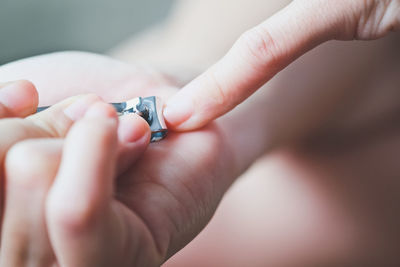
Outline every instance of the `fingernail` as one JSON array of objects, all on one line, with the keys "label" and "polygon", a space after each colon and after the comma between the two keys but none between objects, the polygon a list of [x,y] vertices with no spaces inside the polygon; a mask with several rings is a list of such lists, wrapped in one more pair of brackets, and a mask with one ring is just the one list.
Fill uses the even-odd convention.
[{"label": "fingernail", "polygon": [[140,142],[143,140],[149,141],[150,137],[150,133],[148,124],[141,118],[137,115],[133,114],[128,114],[121,117],[120,120],[118,135],[121,142],[130,143]]},{"label": "fingernail", "polygon": [[111,118],[116,120],[117,118],[116,112],[114,108],[110,105],[106,103],[102,102],[98,102],[98,103],[93,104],[87,111],[84,116],[86,118]]},{"label": "fingernail", "polygon": [[175,96],[167,102],[163,112],[164,117],[168,124],[173,127],[176,127],[180,125],[189,119],[192,115],[194,111],[194,107],[193,103],[189,100],[185,99],[181,100],[183,99],[180,97]]},{"label": "fingernail", "polygon": [[90,107],[93,104],[100,101],[102,99],[101,98],[95,95],[85,95],[80,97],[71,104],[65,109],[64,110],[65,115],[74,121],[78,120],[83,117]]}]

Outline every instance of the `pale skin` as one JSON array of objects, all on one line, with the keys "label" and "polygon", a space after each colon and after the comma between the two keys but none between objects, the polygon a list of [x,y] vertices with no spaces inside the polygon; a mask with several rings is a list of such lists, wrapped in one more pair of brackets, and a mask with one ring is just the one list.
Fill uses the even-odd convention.
[{"label": "pale skin", "polygon": [[164,114],[171,126],[180,130],[193,130],[226,113],[242,102],[280,71],[306,52],[323,43],[330,40],[370,40],[385,36],[390,32],[400,28],[400,2],[396,0],[376,1],[366,1],[362,0],[352,1],[337,1],[313,0],[311,1],[294,1],[262,23],[244,33],[224,57],[201,75],[187,85],[167,103]]},{"label": "pale skin", "polygon": [[[368,113],[368,108],[366,109],[365,105],[352,105],[352,109],[348,111],[351,114],[361,114],[358,116],[353,117],[345,116],[346,120],[343,121],[341,117],[340,120],[335,118],[335,114],[331,110],[335,110],[335,106],[343,94],[343,91],[338,90],[337,88],[327,89],[331,93],[327,96],[316,94],[313,87],[307,91],[300,92],[300,95],[304,95],[304,101],[298,101],[302,98],[296,99],[298,104],[291,109],[282,109],[286,114],[279,111],[279,106],[268,105],[270,110],[263,111],[271,115],[271,110],[278,108],[275,112],[281,116],[280,119],[288,123],[282,126],[281,126],[274,121],[274,116],[263,116],[262,120],[266,123],[262,125],[258,131],[254,130],[255,121],[260,123],[260,119],[255,115],[254,121],[250,120],[248,114],[260,114],[261,107],[265,107],[265,103],[257,104],[257,101],[247,102],[252,104],[245,105],[239,108],[233,113],[224,119],[220,121],[222,132],[223,132],[222,136],[229,136],[232,143],[228,145],[224,144],[228,149],[228,153],[233,151],[236,159],[239,158],[235,163],[240,166],[238,171],[239,173],[255,158],[263,152],[275,146],[278,146],[285,143],[302,140],[313,136],[317,133],[322,136],[326,136],[325,132],[320,129],[327,129],[341,133],[345,139],[351,139],[355,130],[357,134],[358,129],[362,129],[374,127],[375,123],[379,123],[381,126],[381,116],[377,116],[377,119],[373,120],[369,120],[371,113]],[[391,90],[392,87],[386,85],[386,89],[384,94],[386,97],[380,101],[377,109],[375,109],[376,114],[386,114],[389,118],[393,113],[393,115],[397,114],[397,103],[393,103],[389,101],[397,96],[397,90]],[[278,93],[278,91],[273,90],[274,87],[278,88],[280,83],[275,83],[275,86],[271,85],[270,95],[269,93],[259,95],[261,96],[265,95],[267,101],[271,103],[279,102],[281,106],[287,98],[285,95],[285,90],[279,90],[283,93]],[[217,200],[211,201],[210,207],[215,207],[222,194],[233,180],[237,173],[231,174],[227,174],[217,168],[216,169],[212,169],[212,171],[222,176],[226,175],[229,176],[228,183],[226,180],[220,191],[215,194]],[[318,116],[314,116],[315,112],[301,112],[304,108],[304,106],[309,106],[312,102],[309,97],[314,97],[319,95],[318,100],[321,101]],[[15,72],[19,68],[14,65],[14,71],[12,71],[12,65],[8,70],[6,69],[5,73],[17,73],[17,76],[33,72],[28,63],[28,67],[21,67],[20,72]],[[246,140],[245,144],[240,142],[243,136],[247,136],[250,132],[254,137],[253,142],[259,146],[255,148]],[[374,99],[374,91],[369,90],[366,92],[361,93],[365,99]],[[107,89],[96,82],[92,84],[89,80],[88,84],[91,84],[91,88],[95,88],[100,91]],[[74,77],[73,75],[64,80],[68,81],[65,86],[73,88],[77,84],[67,84],[71,80],[68,78],[75,78],[79,77],[79,74]],[[235,124],[240,123],[241,128],[241,133],[236,134],[234,130],[238,129]],[[178,243],[185,243],[191,238],[177,238],[179,239]],[[196,116],[202,118],[198,121],[201,126],[203,120],[207,120],[210,118],[204,118],[202,114]],[[44,78],[36,78],[42,85],[47,83]],[[293,121],[294,123],[290,122],[291,115],[295,114],[296,120]],[[58,86],[54,83],[48,83],[48,88]],[[209,218],[211,211],[202,218]],[[45,76],[47,72],[45,68],[41,75]],[[299,171],[299,173],[305,173],[307,168],[303,168],[303,171]],[[193,228],[202,228],[199,226],[204,225],[204,222],[198,224],[201,225]],[[192,90],[189,85],[189,89],[185,89],[181,92]],[[231,159],[228,157],[227,161],[232,164]],[[207,72],[203,75],[200,77],[207,77]],[[222,151],[227,151],[222,148],[218,147]],[[27,221],[34,219],[32,218],[27,218]],[[217,158],[222,158],[219,153]],[[36,74],[40,77],[40,71]],[[286,92],[289,92],[290,88],[289,86]],[[298,164],[301,164],[301,160],[298,160]],[[209,168],[210,164],[204,164]],[[392,169],[393,173],[395,173],[396,169]],[[325,123],[321,125],[322,119]],[[387,111],[388,103],[390,108]],[[40,185],[45,188],[46,188],[46,185]],[[174,251],[177,250],[173,248],[170,250]],[[62,92],[58,97],[62,97]],[[225,110],[227,105],[223,105]],[[36,75],[31,74],[32,78]],[[194,237],[193,233],[189,236]],[[107,75],[108,75],[113,72],[108,72]],[[203,78],[197,79],[202,81]],[[192,136],[193,133],[187,134]],[[313,159],[318,162],[317,158]],[[17,198],[14,203],[18,202]],[[22,61],[20,65],[24,65]],[[217,106],[215,110],[219,110]],[[355,164],[353,168],[357,168]],[[24,247],[20,250],[24,251]],[[305,88],[306,88],[307,83],[305,83]],[[317,132],[313,129],[318,129]],[[289,136],[285,133],[290,133]],[[221,160],[224,161],[224,156]],[[197,167],[202,167],[201,164]],[[10,254],[14,253],[11,250]],[[296,123],[298,121],[303,123]],[[26,146],[30,145],[28,142]],[[64,244],[68,243],[66,240]],[[15,251],[19,251],[16,245],[17,249]],[[160,258],[158,262],[162,261]],[[22,211],[18,214],[21,215]],[[206,85],[205,88],[209,88]],[[51,102],[51,99],[47,101]],[[326,123],[327,120],[330,123]],[[387,131],[391,133],[391,130]],[[52,145],[46,145],[50,147]],[[42,150],[46,152],[46,149]],[[56,156],[51,158],[57,158]],[[21,219],[17,220],[21,222]],[[87,253],[88,256],[91,253]],[[76,90],[79,91],[78,87]],[[215,114],[211,116],[216,116]],[[196,83],[195,79],[194,83]],[[315,89],[317,89],[316,85]],[[204,175],[202,175],[203,179]]]},{"label": "pale skin", "polygon": [[[28,149],[22,145],[17,144],[22,150],[22,154],[15,153],[5,155],[13,145],[25,139],[38,138],[61,138],[66,134],[73,123],[84,115],[89,106],[100,101],[99,97],[91,95],[77,97],[66,100],[53,107],[49,110],[39,114],[22,119],[11,117],[24,117],[28,114],[35,112],[37,105],[37,93],[33,85],[25,81],[11,83],[1,88],[0,101],[5,111],[0,122],[1,142],[0,156],[1,160],[1,179],[5,181],[6,191],[10,193],[5,202],[5,210],[17,204],[24,205],[25,201],[34,201],[31,211],[35,212],[34,206],[40,207],[38,195],[30,198],[30,193],[25,191],[26,196],[22,199],[20,194],[29,188],[29,185],[36,187],[35,181],[29,180],[25,172],[33,171],[30,177],[37,178],[42,177],[34,169],[42,170],[42,166],[48,171],[54,170],[58,156],[53,153],[49,159],[52,164],[41,164],[43,159],[40,154]],[[2,219],[3,229],[8,229],[9,218],[18,219],[13,222],[21,227],[15,228],[11,227],[10,232],[2,231],[1,262],[2,266],[21,266],[32,262],[37,265],[49,261],[45,254],[36,254],[37,250],[29,257],[29,242],[23,230],[27,225],[27,218],[20,220],[15,216],[6,216]],[[118,162],[118,170],[122,172],[127,169],[129,162],[134,161],[145,149],[150,137],[148,126],[146,122],[137,116],[128,116],[122,120],[119,129],[119,141],[114,146],[120,158]],[[26,163],[11,175],[7,175],[11,167],[6,161],[13,155],[17,155],[18,160],[10,160],[13,166],[22,160]],[[42,233],[46,239],[48,233],[37,231],[39,238],[31,237],[40,242]],[[115,111],[107,104],[108,109],[103,115],[108,113],[115,117]],[[19,202],[12,201],[14,192],[19,200]],[[49,155],[45,145],[42,153]],[[34,258],[37,260],[24,262],[30,258]],[[19,251],[12,251],[16,247],[20,247]],[[10,209],[18,214],[18,209]],[[29,223],[38,222],[37,218]],[[19,208],[26,211],[26,206]],[[40,223],[35,229],[40,230]],[[50,141],[51,146],[57,142]],[[15,179],[8,179],[8,177],[15,177]],[[136,131],[131,131],[133,126]],[[31,246],[37,248],[37,244]],[[20,253],[19,256],[13,252]],[[15,151],[15,147],[10,150]],[[45,242],[40,244],[44,246]],[[12,232],[11,236],[7,237]]]},{"label": "pale skin", "polygon": [[[48,151],[46,141],[38,141],[38,145],[32,141],[20,144],[10,151],[6,166],[10,169],[7,189],[8,193],[4,224],[2,254],[9,257],[2,257],[4,265],[35,263],[50,265],[54,263],[54,253],[62,266],[87,266],[89,262],[97,266],[99,261],[104,262],[105,266],[112,263],[122,266],[156,266],[179,250],[201,230],[212,215],[223,194],[241,171],[235,165],[236,159],[231,146],[226,144],[225,133],[219,123],[199,131],[188,134],[172,134],[164,141],[156,145],[152,145],[137,163],[133,165],[131,159],[128,170],[124,172],[117,168],[117,172],[108,176],[108,180],[118,180],[113,196],[106,202],[118,210],[117,215],[101,213],[105,221],[112,220],[111,224],[107,223],[96,233],[91,236],[98,239],[100,233],[110,232],[110,236],[102,236],[108,241],[100,242],[101,246],[97,248],[100,254],[93,255],[86,251],[77,256],[77,250],[63,246],[70,241],[52,236],[52,224],[54,217],[57,225],[63,225],[68,228],[72,221],[73,229],[88,225],[86,229],[92,229],[93,218],[87,215],[92,213],[97,205],[84,205],[91,210],[70,209],[82,205],[72,201],[77,197],[54,193],[54,197],[66,197],[67,200],[57,199],[53,201],[47,195],[52,180],[55,175],[32,175],[41,171],[58,169],[50,166],[58,165],[53,147],[55,143],[50,141]],[[145,72],[139,72],[136,68],[101,57],[82,53],[65,53],[34,59],[34,65],[40,64],[44,69],[30,68],[29,63],[20,62],[4,67],[3,76],[11,70],[15,74],[17,68],[22,75],[26,70],[43,91],[50,90],[56,85],[46,80],[46,72],[63,63],[65,64],[61,72],[52,72],[58,83],[62,80],[66,88],[72,88],[77,78],[83,74],[94,79],[86,81],[107,100],[116,94],[108,90],[110,77],[115,77],[114,88],[129,97],[152,94],[166,95],[171,93],[171,84],[163,80],[156,82],[158,75],[153,75],[148,87],[143,86],[150,75]],[[92,152],[92,156],[83,155],[85,162],[100,154],[106,155],[111,151],[87,149],[79,142],[83,151]],[[92,140],[100,131],[92,131],[92,138],[82,132],[74,134],[78,137]],[[121,222],[127,226],[119,235],[111,229]],[[23,203],[27,202],[32,203],[31,207],[35,216],[27,214]],[[32,157],[38,159],[39,163],[28,166],[23,162]],[[103,253],[110,250],[109,243],[116,241],[114,246],[119,253]],[[135,84],[141,76],[140,87],[126,87],[126,83]],[[44,233],[45,217],[50,232],[49,239]],[[17,193],[24,190],[42,192],[33,195]],[[13,177],[14,170],[21,170],[21,164],[25,166],[23,173]],[[53,206],[47,203],[70,204],[72,206]],[[39,177],[49,177],[40,183],[35,180]],[[17,231],[22,239],[14,239]],[[53,187],[57,188],[58,173]],[[37,155],[37,151],[44,151],[42,156]],[[87,64],[90,64],[91,75],[88,72]],[[91,242],[89,237],[86,241],[80,240],[80,244],[84,242]],[[92,147],[103,148],[96,143]],[[58,189],[64,192],[65,185]],[[87,187],[92,191],[97,192],[93,187]],[[111,64],[112,68],[102,68]],[[85,261],[75,262],[85,257]],[[86,85],[75,90],[85,89]],[[108,186],[108,191],[112,190],[112,186]],[[51,164],[44,169],[43,165]],[[31,255],[26,258],[20,255]],[[88,195],[85,191],[81,196]],[[52,247],[54,252],[48,249]]]}]

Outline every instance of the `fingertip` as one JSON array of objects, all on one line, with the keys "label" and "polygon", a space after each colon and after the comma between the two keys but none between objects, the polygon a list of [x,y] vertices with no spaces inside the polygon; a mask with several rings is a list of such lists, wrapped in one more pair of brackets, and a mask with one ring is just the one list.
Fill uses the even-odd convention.
[{"label": "fingertip", "polygon": [[170,129],[179,130],[181,127],[181,125],[188,121],[192,116],[194,112],[194,106],[192,102],[189,97],[185,97],[178,93],[174,96],[168,100],[164,108],[163,113],[164,118]]},{"label": "fingertip", "polygon": [[120,143],[119,153],[118,160],[118,173],[124,173],[146,150],[150,142],[151,134],[150,128],[148,124],[144,119],[139,116],[135,114],[126,114],[120,118],[120,122],[118,132]]},{"label": "fingertip", "polygon": [[38,93],[35,86],[31,82],[24,80],[19,81],[11,82],[3,84],[0,90],[0,103],[4,105],[12,114],[13,116],[24,117],[29,115],[35,113],[38,105]]},{"label": "fingertip", "polygon": [[119,140],[123,143],[133,143],[138,142],[149,143],[150,141],[151,133],[150,128],[148,124],[144,119],[139,116],[135,114],[126,114],[120,118],[120,123],[118,131]]}]

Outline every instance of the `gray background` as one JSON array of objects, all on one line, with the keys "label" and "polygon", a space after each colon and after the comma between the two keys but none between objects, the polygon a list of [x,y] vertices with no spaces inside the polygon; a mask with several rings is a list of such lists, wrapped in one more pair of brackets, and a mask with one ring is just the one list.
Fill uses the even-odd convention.
[{"label": "gray background", "polygon": [[148,26],[161,20],[167,15],[173,0],[0,0],[0,65],[10,61],[29,56],[50,52],[64,50],[81,50],[101,53],[106,51],[119,42]]}]

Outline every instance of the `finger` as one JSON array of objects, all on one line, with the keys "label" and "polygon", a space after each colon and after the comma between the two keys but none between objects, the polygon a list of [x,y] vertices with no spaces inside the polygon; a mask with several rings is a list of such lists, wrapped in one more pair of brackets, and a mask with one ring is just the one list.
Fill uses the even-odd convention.
[{"label": "finger", "polygon": [[84,95],[70,98],[55,105],[47,110],[30,116],[26,119],[22,120],[16,119],[8,119],[0,120],[0,168],[1,166],[7,151],[11,146],[19,141],[29,138],[63,137],[64,137],[67,132],[75,120],[79,119],[89,107],[93,103],[100,101],[99,97],[92,95]]},{"label": "finger", "polygon": [[64,137],[71,125],[76,121],[82,118],[90,106],[98,102],[102,102],[102,100],[99,96],[92,94],[88,94],[84,95],[81,95],[69,98],[57,104],[56,104],[45,110],[27,118],[36,125],[40,126],[41,129],[54,137]]},{"label": "finger", "polygon": [[104,245],[107,241],[100,238],[105,235],[101,219],[109,210],[112,196],[118,146],[117,127],[117,118],[115,112],[110,105],[102,104],[95,104],[87,113],[84,119],[75,124],[66,138],[61,165],[55,182],[48,195],[46,217],[49,229],[50,238],[58,260],[61,266],[102,266],[92,261],[99,247]]},{"label": "finger", "polygon": [[124,173],[128,168],[132,166],[143,153],[149,145],[150,141],[151,134],[149,125],[144,119],[139,116],[135,114],[126,114],[120,118],[118,130],[118,135],[120,144],[117,170],[118,170],[118,174]]},{"label": "finger", "polygon": [[24,117],[29,115],[35,113],[38,103],[38,94],[34,85],[27,81],[22,80],[20,81],[12,82],[0,84],[0,118],[13,117]]},{"label": "finger", "polygon": [[62,140],[56,139],[39,139],[35,140],[24,141],[12,147],[7,156],[5,165],[6,173],[6,203],[3,227],[2,227],[1,266],[53,266],[55,259],[48,237],[45,220],[45,202],[47,193],[57,172],[61,157],[62,145]]},{"label": "finger", "polygon": [[179,130],[189,130],[198,128],[229,111],[248,97],[280,71],[297,58],[320,43],[338,37],[337,33],[339,29],[350,37],[353,29],[346,29],[342,24],[347,21],[347,15],[353,8],[352,1],[343,1],[339,4],[333,1],[310,0],[312,1],[294,1],[288,6],[261,24],[243,34],[225,57],[189,84],[168,101],[164,111],[164,115],[170,127]]},{"label": "finger", "polygon": [[[1,186],[4,182],[3,177],[3,167],[4,159],[8,150],[15,144],[20,141],[30,138],[62,137],[63,138],[75,120],[79,119],[85,112],[91,104],[101,100],[97,96],[91,95],[84,95],[82,96],[74,97],[61,102],[55,105],[47,110],[31,116],[26,119],[4,119],[0,120],[0,184],[1,191],[5,186]],[[3,204],[3,195],[0,191],[0,220],[2,216]]]}]

